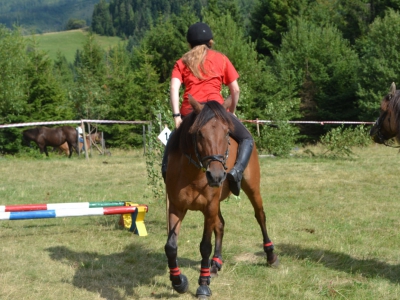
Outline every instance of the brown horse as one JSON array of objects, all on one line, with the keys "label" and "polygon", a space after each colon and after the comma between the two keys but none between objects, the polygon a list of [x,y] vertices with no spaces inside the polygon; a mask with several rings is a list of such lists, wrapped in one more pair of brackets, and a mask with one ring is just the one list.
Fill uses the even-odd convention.
[{"label": "brown horse", "polygon": [[33,141],[37,144],[40,150],[40,153],[44,153],[48,156],[47,146],[58,147],[64,143],[67,142],[69,149],[69,158],[72,154],[72,148],[78,149],[77,146],[77,133],[75,128],[70,126],[62,126],[57,128],[39,127],[25,130],[22,132],[23,138],[26,144],[30,146],[30,142]]},{"label": "brown horse", "polygon": [[394,137],[399,143],[400,139],[400,91],[396,90],[396,86],[394,82],[391,85],[389,92],[382,100],[380,106],[380,115],[370,131],[370,135],[376,143],[383,144],[387,146],[392,146],[387,142]]},{"label": "brown horse", "polygon": [[[90,149],[92,144],[96,144],[102,141],[102,136],[101,132],[96,132],[94,133],[93,133],[86,135],[86,144],[88,149]],[[56,147],[54,148],[58,148],[59,155],[60,154],[65,153],[68,157],[70,154],[70,152],[69,147],[67,142],[64,143],[58,147]],[[82,150],[83,144],[84,143],[79,143],[79,149]]]},{"label": "brown horse", "polygon": [[[189,101],[193,108],[194,112],[184,118],[182,124],[170,137],[169,160],[166,175],[166,188],[169,201],[169,232],[165,249],[173,288],[179,293],[185,293],[188,288],[188,281],[186,276],[182,274],[177,264],[177,244],[181,224],[188,210],[202,211],[204,218],[203,236],[200,244],[201,262],[201,268],[198,288],[195,296],[205,300],[212,294],[209,287],[211,275],[215,276],[222,266],[221,250],[224,231],[224,222],[219,203],[230,195],[229,185],[226,179],[227,171],[233,167],[236,157],[238,143],[229,137],[229,132],[233,129],[233,125],[226,109],[230,104],[230,99],[226,100],[223,106],[214,100],[201,104],[189,96]],[[260,193],[260,170],[257,151],[255,146],[244,174],[241,186],[248,197],[254,209],[256,219],[261,229],[263,241],[263,247],[269,265],[278,265],[277,255],[273,252],[274,247],[267,234],[265,214],[263,208],[263,203]],[[214,254],[210,264],[210,257],[212,250],[212,236],[213,232],[215,236]]]}]

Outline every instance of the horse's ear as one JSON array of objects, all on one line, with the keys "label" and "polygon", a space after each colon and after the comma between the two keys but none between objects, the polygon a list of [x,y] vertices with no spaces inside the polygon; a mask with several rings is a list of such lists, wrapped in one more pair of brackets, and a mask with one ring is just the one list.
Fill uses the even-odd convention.
[{"label": "horse's ear", "polygon": [[223,106],[226,110],[227,109],[231,106],[232,100],[232,98],[230,94],[225,100],[223,104]]},{"label": "horse's ear", "polygon": [[396,86],[394,82],[393,81],[390,87],[390,91],[389,93],[391,97],[391,98],[395,96],[396,90]]},{"label": "horse's ear", "polygon": [[197,100],[194,99],[190,93],[188,96],[188,98],[189,102],[193,109],[195,113],[195,114],[199,114],[201,110],[202,110],[204,105],[200,104]]}]

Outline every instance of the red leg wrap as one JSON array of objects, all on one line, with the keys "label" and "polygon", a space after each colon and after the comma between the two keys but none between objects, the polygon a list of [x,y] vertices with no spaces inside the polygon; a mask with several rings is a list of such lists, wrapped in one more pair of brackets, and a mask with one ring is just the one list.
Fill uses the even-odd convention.
[{"label": "red leg wrap", "polygon": [[210,275],[210,268],[204,268],[202,267],[200,271],[200,276],[203,277],[209,277]]},{"label": "red leg wrap", "polygon": [[213,257],[212,260],[219,264],[221,267],[223,263],[221,259],[217,257]]},{"label": "red leg wrap", "polygon": [[181,273],[179,268],[177,267],[175,268],[170,268],[170,275],[173,276],[179,276]]}]

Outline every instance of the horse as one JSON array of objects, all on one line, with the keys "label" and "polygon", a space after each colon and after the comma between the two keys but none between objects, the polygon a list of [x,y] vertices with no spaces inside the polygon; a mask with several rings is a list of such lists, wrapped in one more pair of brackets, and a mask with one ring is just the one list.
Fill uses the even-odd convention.
[{"label": "horse", "polygon": [[[169,200],[168,221],[169,230],[165,248],[170,274],[170,280],[175,291],[179,293],[185,293],[188,289],[188,279],[181,271],[177,264],[178,238],[182,222],[188,211],[202,211],[204,218],[203,236],[200,244],[201,268],[196,295],[199,299],[206,299],[211,296],[210,281],[211,276],[216,276],[222,267],[222,243],[224,231],[224,221],[219,204],[230,195],[229,184],[226,179],[227,171],[233,167],[236,157],[238,145],[236,141],[230,138],[229,133],[234,128],[226,109],[230,106],[231,98],[226,99],[223,105],[215,101],[209,101],[203,104],[198,103],[193,97],[189,95],[189,102],[193,108],[193,112],[184,118],[178,129],[170,136],[167,169],[165,181],[167,195]],[[263,241],[263,249],[266,254],[267,264],[271,266],[276,266],[280,263],[274,251],[274,246],[267,233],[265,216],[262,199],[260,193],[260,169],[256,147],[254,146],[249,163],[243,175],[241,187],[248,197],[254,209],[256,219],[261,229]],[[212,252],[212,236],[214,232],[215,238],[214,254],[211,263],[209,259]]]},{"label": "horse", "polygon": [[[90,149],[92,144],[94,145],[101,142],[102,140],[102,133],[100,132],[96,132],[86,135],[86,144],[88,149]],[[54,147],[55,152],[58,148],[58,153],[60,154],[65,153],[68,157],[70,153],[68,143],[66,142],[64,143],[58,147]],[[83,144],[84,143],[79,143],[79,149],[82,150]]]},{"label": "horse", "polygon": [[[88,150],[90,149],[92,145],[98,146],[95,144],[102,142],[102,133],[97,131],[86,135],[86,146]],[[80,149],[81,151],[83,146],[84,146],[82,142],[79,142]]]},{"label": "horse", "polygon": [[388,141],[393,138],[398,142],[400,141],[400,91],[396,90],[396,86],[394,82],[393,82],[390,87],[389,93],[382,98],[380,105],[380,115],[374,124],[370,131],[370,135],[374,142],[388,146],[393,147]]},{"label": "horse", "polygon": [[23,139],[28,146],[30,146],[30,142],[34,141],[40,149],[40,153],[45,153],[48,158],[47,146],[58,147],[66,142],[69,148],[69,158],[72,154],[72,148],[75,148],[78,152],[77,143],[77,133],[75,128],[70,126],[62,126],[60,127],[53,128],[43,127],[38,127],[24,130],[22,133]]}]

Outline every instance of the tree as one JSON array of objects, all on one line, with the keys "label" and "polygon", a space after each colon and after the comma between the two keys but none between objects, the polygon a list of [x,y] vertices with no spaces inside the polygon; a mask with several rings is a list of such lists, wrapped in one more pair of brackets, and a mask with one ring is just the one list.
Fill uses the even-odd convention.
[{"label": "tree", "polygon": [[25,67],[28,61],[25,51],[26,47],[26,43],[19,30],[10,30],[1,25],[0,26],[0,123],[2,124],[21,121],[20,116],[24,110],[27,97],[26,89],[28,81],[25,72]]},{"label": "tree", "polygon": [[74,88],[71,93],[72,99],[71,99],[74,103],[78,118],[93,119],[101,119],[107,114],[110,108],[106,100],[104,87],[106,74],[104,64],[105,53],[95,41],[93,35],[88,35],[87,39],[82,52],[79,52],[79,63],[75,62],[76,68],[77,76]]},{"label": "tree", "polygon": [[270,56],[272,52],[277,50],[281,44],[282,34],[287,31],[289,22],[293,17],[300,16],[310,0],[259,0],[253,9],[251,16],[250,35],[253,41],[257,42],[257,50],[260,54]]},{"label": "tree", "polygon": [[[111,108],[107,114],[107,119],[112,120],[130,121],[135,120],[144,120],[145,108],[148,104],[143,102],[138,92],[140,89],[135,82],[135,75],[131,65],[130,54],[122,44],[110,50],[108,57],[108,62],[106,66],[107,74],[106,82],[104,86],[106,101]],[[103,128],[110,145],[125,148],[142,145],[142,128],[134,125],[118,124],[112,124]]]},{"label": "tree", "polygon": [[[289,88],[284,86],[278,81],[276,76],[270,68],[265,67],[265,62],[259,60],[255,45],[249,39],[244,36],[244,31],[243,27],[238,25],[235,21],[229,14],[223,15],[215,16],[213,11],[203,10],[205,22],[209,24],[213,32],[216,49],[227,55],[236,68],[240,75],[239,82],[241,91],[238,106],[237,114],[241,119],[252,120],[258,118],[262,119],[283,121],[280,129],[276,130],[269,127],[264,127],[261,137],[257,136],[255,127],[245,123],[255,138],[259,149],[278,155],[287,155],[293,147],[296,139],[297,129],[284,122],[297,115],[299,99],[291,96],[291,92]],[[225,88],[225,97],[229,91]]]},{"label": "tree", "polygon": [[301,105],[303,118],[318,120],[356,120],[358,113],[356,103],[357,72],[359,65],[359,60],[357,54],[350,46],[349,41],[345,40],[337,29],[329,25],[322,27],[300,18],[290,24],[289,31],[283,35],[281,50],[273,54],[277,73],[291,79],[291,84],[297,92],[298,96],[302,98]]},{"label": "tree", "polygon": [[367,120],[374,120],[378,113],[380,101],[387,92],[392,81],[396,83],[400,82],[400,59],[398,53],[400,42],[397,38],[400,34],[400,14],[396,11],[389,9],[383,18],[379,17],[370,25],[368,34],[357,42],[357,46],[362,63],[360,67],[360,78],[357,93],[361,110],[360,118]]},{"label": "tree", "polygon": [[[189,50],[186,40],[186,32],[190,25],[196,21],[195,15],[188,12],[184,17],[179,17],[173,16],[167,20],[160,18],[157,24],[149,30],[146,33],[137,51],[148,54],[152,56],[151,63],[160,77],[159,82],[164,82],[170,79],[172,69],[177,59],[179,59],[185,52]],[[138,64],[139,62],[135,60],[134,64]]]},{"label": "tree", "polygon": [[303,14],[303,17],[320,26],[325,26],[329,24],[335,26],[343,33],[343,37],[349,40],[353,45],[356,39],[365,34],[368,24],[370,21],[370,12],[367,5],[364,0],[336,0],[334,1],[319,1],[311,2],[306,8]]},{"label": "tree", "polygon": [[369,3],[371,8],[370,9],[371,14],[370,21],[371,22],[373,22],[377,16],[378,17],[383,18],[385,15],[385,11],[389,9],[391,9],[397,12],[400,8],[400,1],[398,0],[370,0]]},{"label": "tree", "polygon": [[109,11],[109,4],[104,0],[100,0],[100,2],[94,6],[94,10],[93,10],[91,26],[92,31],[100,35],[113,36],[115,35],[115,31],[113,27],[112,19],[111,15]]},{"label": "tree", "polygon": [[[27,98],[27,93],[28,79],[25,73],[25,67],[29,60],[25,52],[26,46],[26,42],[19,30],[8,30],[4,25],[0,25],[0,124],[15,123],[24,121],[24,114]],[[20,130],[16,128],[5,128],[0,131],[0,153],[16,153],[20,147],[20,143],[21,139]]]},{"label": "tree", "polygon": [[70,119],[73,117],[72,108],[67,101],[65,90],[61,87],[61,82],[57,81],[54,75],[52,63],[44,51],[39,50],[38,44],[33,37],[30,41],[28,54],[29,62],[25,67],[25,71],[27,75],[28,85],[27,96],[27,101],[24,115],[27,121],[50,121]]}]

